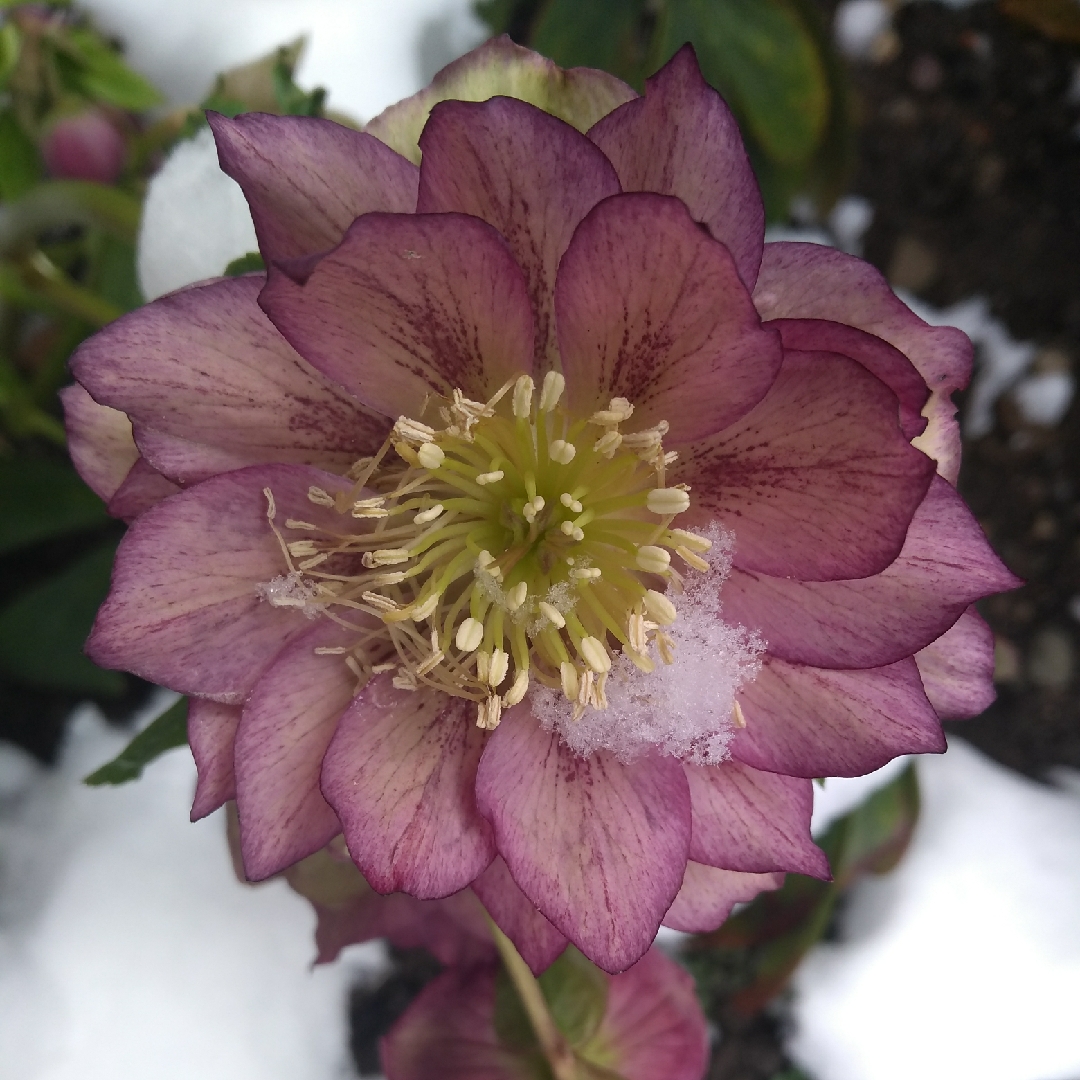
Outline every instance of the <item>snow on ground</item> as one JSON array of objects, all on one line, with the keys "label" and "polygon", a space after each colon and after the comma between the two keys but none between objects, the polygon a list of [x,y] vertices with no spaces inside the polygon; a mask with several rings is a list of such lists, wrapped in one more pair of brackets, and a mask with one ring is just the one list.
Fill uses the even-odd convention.
[{"label": "snow on ground", "polygon": [[795,976],[795,1031],[788,1048],[800,1064],[819,1080],[952,1080],[1073,1080],[1080,1075],[1080,838],[1080,774],[1067,774],[1070,789],[1042,786],[996,764],[960,740],[954,740],[946,756],[919,760],[924,810],[910,850],[893,874],[861,883],[852,892],[841,923],[842,944],[825,944],[814,950]]},{"label": "snow on ground", "polygon": [[361,971],[374,975],[385,961],[379,945],[353,947],[342,964],[312,970],[314,917],[308,905],[279,880],[256,887],[242,886],[233,875],[220,813],[193,825],[187,820],[196,771],[187,750],[172,751],[148,768],[142,780],[116,788],[86,788],[80,779],[123,748],[129,736],[108,727],[92,707],[76,714],[59,769],[43,770],[16,748],[0,743],[0,1077],[9,1080],[333,1080],[354,1075],[347,1048],[347,988]]}]

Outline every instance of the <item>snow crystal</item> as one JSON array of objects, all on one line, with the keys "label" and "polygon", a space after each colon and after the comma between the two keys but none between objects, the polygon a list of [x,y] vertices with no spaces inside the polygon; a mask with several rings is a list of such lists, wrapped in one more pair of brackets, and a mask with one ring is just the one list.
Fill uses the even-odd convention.
[{"label": "snow crystal", "polygon": [[730,570],[734,537],[715,526],[705,533],[713,542],[709,572],[688,577],[684,594],[677,598],[677,617],[673,626],[664,629],[674,643],[674,662],[668,666],[658,661],[651,675],[640,671],[626,656],[616,656],[605,687],[608,709],[587,709],[581,719],[573,720],[573,707],[560,692],[540,686],[532,692],[532,709],[547,730],[555,729],[574,752],[585,757],[601,749],[613,752],[620,760],[629,761],[650,748],[660,748],[665,754],[702,764],[714,764],[724,759],[734,730],[732,714],[737,689],[757,675],[765,642],[742,627],[722,622],[719,591]]},{"label": "snow crystal", "polygon": [[261,598],[276,607],[292,607],[299,608],[309,620],[322,613],[323,608],[313,602],[317,594],[316,586],[295,570],[286,575],[280,575],[264,583],[259,583],[256,587],[256,591]]}]

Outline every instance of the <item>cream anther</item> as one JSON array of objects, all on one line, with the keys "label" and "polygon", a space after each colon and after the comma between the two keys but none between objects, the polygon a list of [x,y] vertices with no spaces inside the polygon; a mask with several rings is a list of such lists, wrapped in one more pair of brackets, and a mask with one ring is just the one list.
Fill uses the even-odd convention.
[{"label": "cream anther", "polygon": [[501,698],[493,695],[486,698],[478,704],[477,727],[490,731],[495,730],[500,722],[502,707]]},{"label": "cream anther", "polygon": [[633,414],[634,406],[625,398],[617,397],[611,399],[607,410],[598,411],[591,416],[589,422],[596,425],[607,426],[617,425],[628,419]]},{"label": "cream anther", "polygon": [[316,554],[315,542],[311,540],[300,540],[291,542],[287,546],[290,554],[295,557],[310,556]]},{"label": "cream anther", "polygon": [[576,448],[574,444],[561,439],[557,439],[552,441],[549,447],[549,455],[552,460],[560,464],[568,464],[573,460],[576,455]]},{"label": "cream anther", "polygon": [[503,479],[505,474],[503,470],[495,470],[477,475],[476,479],[476,483],[481,486],[485,486]]},{"label": "cream anther", "polygon": [[285,527],[291,529],[311,531],[315,531],[318,527],[313,524],[291,518],[286,520]]},{"label": "cream anther", "polygon": [[701,572],[707,572],[710,568],[708,562],[692,551],[688,548],[680,545],[675,549],[677,554],[691,567]]},{"label": "cream anther", "polygon": [[681,513],[688,509],[690,504],[690,498],[686,491],[674,487],[672,488],[656,488],[648,493],[646,505],[650,512],[666,517]]},{"label": "cream anther", "polygon": [[379,612],[392,612],[398,610],[398,606],[395,601],[389,598],[373,592],[368,591],[362,594],[361,599],[372,608]]},{"label": "cream anther", "polygon": [[616,430],[610,429],[594,444],[593,450],[605,457],[611,458],[619,448],[624,437]]},{"label": "cream anther", "polygon": [[443,513],[445,507],[440,503],[416,514],[413,518],[414,524],[423,525],[435,520]]},{"label": "cream anther", "polygon": [[604,644],[597,638],[590,636],[583,637],[579,646],[579,652],[585,662],[591,670],[597,674],[603,674],[610,670],[611,664],[611,658]]},{"label": "cream anther", "polygon": [[569,662],[562,662],[560,666],[560,680],[564,696],[572,702],[577,699],[579,688],[579,673],[575,665]]},{"label": "cream anther", "polygon": [[515,611],[523,605],[528,595],[528,586],[527,582],[523,581],[517,584],[507,591],[505,598],[507,609],[511,611]]},{"label": "cream anther", "polygon": [[565,627],[566,623],[564,616],[552,605],[542,600],[539,604],[539,610],[542,616],[548,620],[556,629],[561,629]]},{"label": "cream anther", "polygon": [[456,647],[463,652],[472,652],[478,649],[483,640],[484,632],[484,625],[475,618],[467,617],[458,627],[455,638]]},{"label": "cream anther", "polygon": [[650,545],[644,545],[638,548],[635,558],[638,568],[646,572],[656,574],[664,574],[670,566],[670,555],[668,551],[661,547]]},{"label": "cream anther", "polygon": [[745,717],[739,701],[736,698],[733,703],[732,716],[733,723],[736,728],[743,729],[747,726]]},{"label": "cream anther", "polygon": [[518,704],[524,698],[529,686],[529,676],[527,670],[519,669],[511,686],[502,698],[502,703],[505,708]]},{"label": "cream anther", "polygon": [[669,665],[674,662],[674,643],[670,637],[662,632],[658,631],[655,639],[662,662]]},{"label": "cream anther", "polygon": [[402,440],[419,445],[430,442],[435,438],[436,433],[434,429],[427,425],[404,416],[400,416],[394,425],[393,432]]},{"label": "cream anther", "polygon": [[584,567],[580,568],[576,568],[571,571],[571,576],[579,580],[594,580],[599,579],[602,575],[602,570],[598,567]]},{"label": "cream anther", "polygon": [[707,538],[683,529],[671,529],[670,535],[675,544],[696,552],[703,553],[709,551],[713,545],[712,541]]},{"label": "cream anther", "polygon": [[438,469],[443,463],[445,459],[445,453],[435,442],[427,442],[422,445],[417,452],[417,459],[422,467],[432,471]]},{"label": "cream anther", "polygon": [[528,418],[530,414],[535,385],[531,377],[527,375],[521,375],[514,384],[513,413],[516,418]]},{"label": "cream anther", "polygon": [[309,501],[317,505],[328,507],[333,507],[336,501],[326,491],[319,487],[313,486],[308,489],[307,497]]},{"label": "cream anther", "polygon": [[389,511],[384,508],[385,498],[381,497],[376,497],[354,501],[350,513],[355,518],[384,518],[389,516]]},{"label": "cream anther", "polygon": [[509,653],[497,647],[491,655],[486,681],[491,687],[496,688],[504,681],[508,672],[509,662]]},{"label": "cream anther", "polygon": [[429,618],[436,608],[441,597],[439,593],[433,593],[419,604],[414,604],[410,611],[410,617],[415,622],[420,622]]},{"label": "cream anther", "polygon": [[665,595],[655,590],[647,590],[643,598],[646,610],[657,623],[662,626],[671,625],[675,620],[677,613],[674,603]]},{"label": "cream anther", "polygon": [[393,565],[408,561],[412,557],[407,549],[397,548],[399,549],[378,549],[374,551],[364,553],[361,560],[364,566],[370,568],[386,565]]},{"label": "cream anther", "polygon": [[565,378],[560,372],[550,371],[545,376],[542,386],[539,407],[541,412],[551,412],[556,406],[565,388]]}]

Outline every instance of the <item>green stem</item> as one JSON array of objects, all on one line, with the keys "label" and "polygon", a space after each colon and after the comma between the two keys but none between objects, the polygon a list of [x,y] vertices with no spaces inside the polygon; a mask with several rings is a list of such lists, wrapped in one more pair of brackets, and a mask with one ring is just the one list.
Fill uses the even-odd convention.
[{"label": "green stem", "polygon": [[30,287],[67,314],[80,318],[96,327],[101,327],[118,318],[124,313],[122,309],[75,282],[41,251],[36,251],[23,261],[21,267],[24,279]]},{"label": "green stem", "polygon": [[577,1060],[571,1048],[555,1023],[538,982],[510,940],[489,917],[493,938],[508,976],[513,984],[539,1043],[542,1052],[556,1080],[578,1080]]}]

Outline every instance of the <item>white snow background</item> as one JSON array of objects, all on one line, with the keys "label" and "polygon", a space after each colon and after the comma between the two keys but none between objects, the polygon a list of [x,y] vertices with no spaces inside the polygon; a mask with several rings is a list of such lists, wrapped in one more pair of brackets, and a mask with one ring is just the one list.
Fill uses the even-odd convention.
[{"label": "white snow background", "polygon": [[[188,752],[174,751],[148,769],[143,780],[117,789],[86,789],[79,781],[127,741],[89,708],[78,711],[57,770],[43,770],[16,748],[0,744],[0,1079],[7,1080],[331,1080],[354,1075],[348,1058],[345,1007],[348,986],[358,977],[375,977],[386,960],[378,946],[355,947],[335,966],[311,972],[313,919],[307,906],[278,881],[248,889],[233,878],[219,814],[192,826],[187,819],[195,772]],[[791,1053],[818,1080],[1079,1080],[1080,1068],[1080,776],[1062,770],[1057,788],[1033,784],[957,742],[947,755],[919,762],[925,807],[910,851],[895,873],[857,886],[844,912],[840,943],[818,946],[796,976]],[[424,84],[436,68],[483,36],[463,0],[191,0],[183,5],[141,0],[92,0],[89,6],[108,29],[128,40],[130,60],[180,104],[200,98],[216,74],[307,31],[311,43],[298,81],[329,88],[331,106],[365,119]],[[254,246],[249,219],[232,182],[220,176],[205,136],[178,151],[150,193],[139,276],[149,297],[212,274]],[[980,343],[979,411],[965,420],[977,430],[996,397],[1023,378],[1033,352],[1011,340],[978,298],[947,312],[919,311],[930,320],[958,324]],[[854,781],[829,780],[816,794],[815,833],[894,774],[893,767]],[[842,203],[819,238],[854,251],[873,209],[858,201]]]}]

